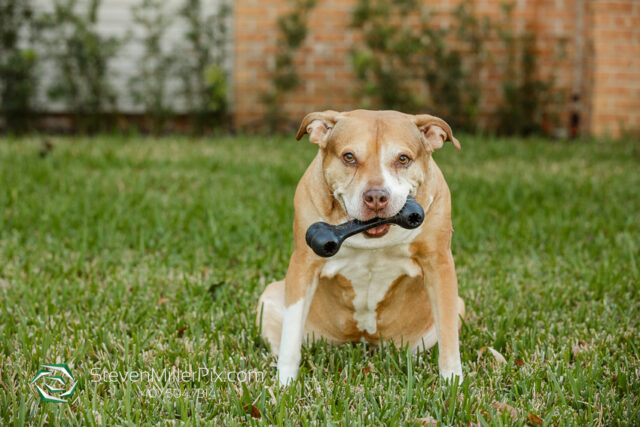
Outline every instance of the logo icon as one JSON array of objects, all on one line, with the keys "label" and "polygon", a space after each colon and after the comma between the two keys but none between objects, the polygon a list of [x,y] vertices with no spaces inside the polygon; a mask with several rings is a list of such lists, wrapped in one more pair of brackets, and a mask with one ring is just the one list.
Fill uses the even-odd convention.
[{"label": "logo icon", "polygon": [[41,402],[45,402],[66,403],[74,394],[77,383],[66,364],[43,364],[30,383],[35,386],[40,398]]}]

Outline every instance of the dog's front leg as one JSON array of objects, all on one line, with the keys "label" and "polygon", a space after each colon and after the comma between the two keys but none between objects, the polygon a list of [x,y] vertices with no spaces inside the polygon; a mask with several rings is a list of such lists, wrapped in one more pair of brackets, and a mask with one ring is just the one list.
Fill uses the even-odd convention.
[{"label": "dog's front leg", "polygon": [[461,382],[463,378],[459,347],[459,316],[460,310],[458,294],[458,286],[453,257],[449,250],[434,252],[424,267],[425,283],[430,302],[435,324],[439,350],[439,357],[438,361],[440,374],[444,379],[453,379],[457,376]]},{"label": "dog's front leg", "polygon": [[285,281],[285,304],[277,368],[280,385],[286,385],[296,378],[299,368],[301,357],[301,348],[303,340],[306,321],[309,310],[318,282],[318,278],[315,268],[295,252],[293,253]]}]

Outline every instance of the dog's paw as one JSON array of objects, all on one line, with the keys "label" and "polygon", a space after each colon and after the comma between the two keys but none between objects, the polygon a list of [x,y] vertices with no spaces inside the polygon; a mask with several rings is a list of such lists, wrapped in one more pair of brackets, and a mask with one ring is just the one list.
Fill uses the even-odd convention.
[{"label": "dog's paw", "polygon": [[458,371],[440,371],[440,375],[446,382],[450,382],[452,383],[456,381],[457,379],[458,384],[462,383],[462,382],[464,378],[461,369]]},{"label": "dog's paw", "polygon": [[440,363],[440,375],[444,380],[449,382],[453,382],[457,379],[459,385],[463,380],[463,376],[461,362],[458,358],[458,360],[450,361],[447,363]]},{"label": "dog's paw", "polygon": [[278,378],[280,386],[285,387],[295,380],[298,372],[298,365],[285,365],[283,366],[278,366]]}]

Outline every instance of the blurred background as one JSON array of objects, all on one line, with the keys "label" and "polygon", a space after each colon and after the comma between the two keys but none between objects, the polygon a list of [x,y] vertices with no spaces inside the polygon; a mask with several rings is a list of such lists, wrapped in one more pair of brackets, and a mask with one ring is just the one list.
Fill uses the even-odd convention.
[{"label": "blurred background", "polygon": [[307,112],[324,109],[349,110],[357,107],[431,113],[447,119],[455,130],[520,135],[543,134],[562,139],[589,136],[623,137],[640,133],[640,0],[325,0],[0,0],[0,128],[5,133],[40,132],[77,133],[135,131],[147,133],[290,132]]}]

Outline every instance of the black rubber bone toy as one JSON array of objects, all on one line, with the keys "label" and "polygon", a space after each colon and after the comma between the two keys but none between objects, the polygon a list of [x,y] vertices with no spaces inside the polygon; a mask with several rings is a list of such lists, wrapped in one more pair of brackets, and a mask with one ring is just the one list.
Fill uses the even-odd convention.
[{"label": "black rubber bone toy", "polygon": [[316,254],[322,257],[331,257],[337,253],[345,239],[353,235],[384,224],[395,224],[407,229],[413,229],[419,227],[422,223],[424,219],[424,212],[421,206],[417,203],[413,197],[408,196],[406,203],[399,213],[392,217],[386,218],[376,218],[366,221],[354,220],[338,225],[331,225],[324,222],[316,222],[309,227],[306,233],[306,241]]}]

